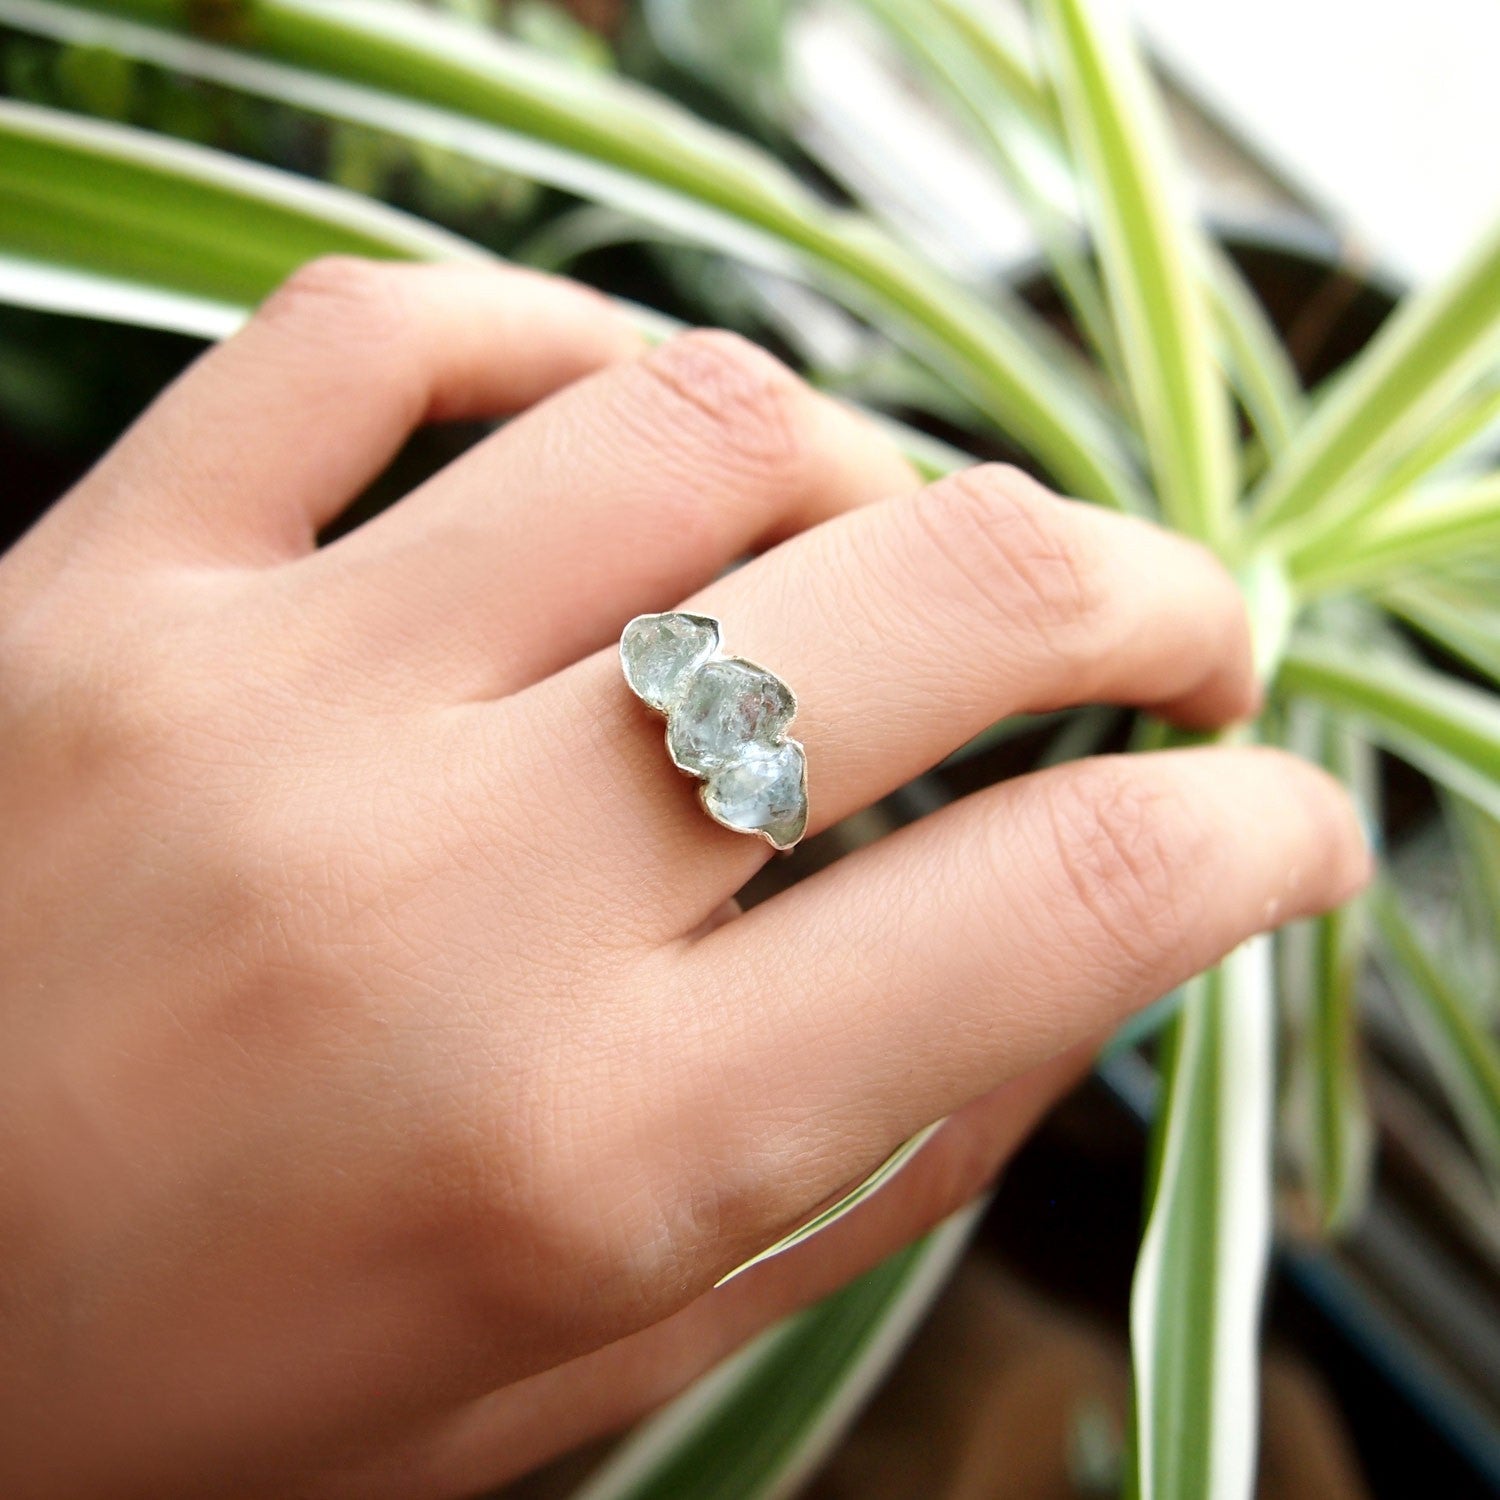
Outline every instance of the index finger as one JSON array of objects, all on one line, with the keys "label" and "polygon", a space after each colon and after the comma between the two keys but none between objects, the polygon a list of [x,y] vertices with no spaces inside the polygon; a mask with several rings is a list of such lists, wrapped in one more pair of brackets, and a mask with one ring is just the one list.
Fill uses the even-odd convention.
[{"label": "index finger", "polygon": [[200,358],[154,403],[60,509],[59,518],[100,504],[130,533],[134,551],[163,546],[180,555],[269,562],[312,550],[317,530],[340,512],[388,463],[417,426],[425,422],[498,416],[523,408],[587,372],[639,353],[643,342],[619,310],[591,288],[517,267],[475,264],[411,265],[340,256],[311,261],[278,288],[238,333]]}]

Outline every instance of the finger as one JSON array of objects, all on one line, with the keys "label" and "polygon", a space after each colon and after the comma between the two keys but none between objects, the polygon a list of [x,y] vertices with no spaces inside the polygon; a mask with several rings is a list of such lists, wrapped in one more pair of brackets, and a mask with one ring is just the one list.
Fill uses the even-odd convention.
[{"label": "finger", "polygon": [[[1200,546],[1145,523],[1055,496],[1016,471],[992,466],[942,481],[927,490],[839,517],[786,543],[693,596],[685,608],[721,617],[727,649],[769,666],[791,684],[800,705],[791,731],[806,747],[811,833],[864,806],[925,770],[988,725],[1007,715],[1099,700],[1157,706],[1186,724],[1211,725],[1250,711],[1257,694],[1242,596],[1221,564]],[[614,653],[602,653],[517,701],[553,739],[570,745],[569,788],[544,795],[583,802],[587,835],[596,858],[603,829],[627,856],[620,869],[634,888],[678,881],[683,908],[652,907],[664,920],[693,925],[703,908],[739,886],[766,856],[763,844],[717,828],[701,812],[693,783],[673,772],[662,749],[660,723],[624,690]]]},{"label": "finger", "polygon": [[581,286],[518,268],[471,265],[409,265],[336,257],[310,262],[283,284],[237,334],[201,358],[164,394],[101,463],[76,495],[80,507],[103,508],[129,525],[138,549],[258,562],[311,550],[317,532],[379,474],[414,429],[422,422],[498,415],[526,406],[584,373],[639,352],[640,338],[607,299]]},{"label": "finger", "polygon": [[817,1193],[830,1190],[902,1138],[1169,991],[1255,933],[1339,903],[1368,878],[1371,863],[1357,817],[1342,790],[1320,770],[1277,751],[1242,746],[1101,758],[1030,775],[975,795],[865,849],[686,947],[684,983],[696,1004],[674,1018],[674,1081],[713,1078],[712,1096],[689,1091],[680,1115],[704,1121],[691,1221],[726,1225],[729,1244],[705,1253],[730,1260]]},{"label": "finger", "polygon": [[983,1191],[1046,1109],[1085,1071],[1093,1051],[1081,1048],[1013,1081],[950,1119],[905,1169],[876,1195],[818,1236],[697,1299],[665,1321],[575,1360],[485,1396],[451,1419],[434,1450],[425,1438],[408,1459],[385,1454],[376,1467],[384,1489],[369,1487],[363,1474],[348,1489],[369,1500],[387,1493],[402,1500],[487,1490],[579,1445],[624,1427],[655,1409],[766,1327],[846,1284],[947,1217]]},{"label": "finger", "polygon": [[382,655],[414,683],[454,697],[496,697],[570,663],[617,635],[625,618],[697,589],[750,549],[871,499],[916,488],[917,477],[893,444],[868,421],[809,387],[772,356],[736,335],[710,330],[690,333],[562,392],[493,435],[388,512],[309,561],[307,596],[346,622],[345,634],[383,642]]}]

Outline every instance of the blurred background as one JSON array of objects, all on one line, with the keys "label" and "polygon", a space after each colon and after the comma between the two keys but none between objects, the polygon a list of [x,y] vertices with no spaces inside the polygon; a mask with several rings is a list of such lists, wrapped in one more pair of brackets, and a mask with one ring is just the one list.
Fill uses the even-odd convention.
[{"label": "blurred background", "polygon": [[[1292,0],[1229,8],[1190,0],[1139,0],[1134,9],[1161,77],[1197,201],[1282,337],[1304,385],[1316,386],[1369,341],[1401,292],[1440,278],[1500,211],[1500,7],[1487,0],[1426,0],[1420,7]],[[1341,1242],[1325,1242],[1293,1186],[1286,1191],[1269,1303],[1260,1494],[1278,1500],[1500,1495],[1500,1217],[1425,1052],[1378,974],[1365,981],[1366,1090],[1380,1145],[1368,1205]],[[901,1361],[810,1490],[821,1500],[1118,1495],[1128,1421],[1127,1308],[1140,1227],[1153,1073],[1136,1051],[1121,1049],[1056,1113],[1008,1173],[954,1279]],[[841,0],[572,0],[434,0],[430,8],[460,14],[586,71],[628,75],[760,143],[833,200],[853,199],[965,284],[1012,288],[1065,340],[1075,336],[1028,206],[1018,201],[891,32]],[[0,24],[0,86],[10,98],[140,126],[316,178],[396,206],[522,262],[566,271],[686,322],[738,326],[832,389],[910,416],[928,432],[993,456],[1017,456],[1000,437],[969,432],[965,412],[866,324],[802,282],[736,263],[593,202],[364,125],[341,124],[22,24]],[[203,343],[180,333],[15,306],[0,308],[0,525],[7,541],[71,483]],[[967,754],[763,876],[750,899],[950,797],[1037,761],[1052,726],[1022,727]],[[1461,892],[1422,777],[1385,766],[1389,841],[1429,930],[1441,933]],[[424,432],[349,521],[386,504],[476,437],[472,428]],[[515,1488],[516,1495],[567,1494],[590,1455]],[[1090,749],[1123,743],[1124,722],[1104,712],[1089,722]]]}]

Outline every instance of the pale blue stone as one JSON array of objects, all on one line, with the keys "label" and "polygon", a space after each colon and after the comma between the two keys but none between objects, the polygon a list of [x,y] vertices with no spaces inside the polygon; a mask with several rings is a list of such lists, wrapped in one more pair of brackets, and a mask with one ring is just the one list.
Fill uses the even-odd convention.
[{"label": "pale blue stone", "polygon": [[667,745],[676,765],[699,775],[707,775],[736,760],[746,748],[755,744],[770,748],[792,719],[796,705],[790,690],[773,674],[735,657],[708,661],[685,682],[671,708]]},{"label": "pale blue stone", "polygon": [[720,641],[717,623],[710,618],[680,612],[638,616],[626,626],[619,645],[623,672],[631,689],[650,706],[664,713],[669,709],[695,671],[717,650]]},{"label": "pale blue stone", "polygon": [[739,831],[764,833],[777,848],[788,848],[802,837],[807,819],[804,754],[798,742],[789,740],[770,746],[754,745],[743,750],[735,761],[714,773],[701,792],[704,805],[716,820]]}]

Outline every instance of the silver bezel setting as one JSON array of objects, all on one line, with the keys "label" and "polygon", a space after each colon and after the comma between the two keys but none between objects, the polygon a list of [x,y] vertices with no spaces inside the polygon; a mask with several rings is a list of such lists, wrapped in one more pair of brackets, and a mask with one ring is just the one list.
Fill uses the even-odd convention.
[{"label": "silver bezel setting", "polygon": [[[779,852],[790,851],[805,835],[809,812],[805,745],[787,731],[799,708],[796,694],[780,675],[752,660],[724,651],[722,624],[716,617],[679,611],[635,616],[621,631],[620,648],[622,672],[632,693],[651,711],[668,722],[663,737],[669,760],[680,773],[699,781],[699,805],[714,822],[732,832],[757,836]],[[794,837],[781,839],[768,828],[752,828],[733,823],[720,816],[707,800],[710,786],[717,774],[736,768],[741,762],[732,761],[708,774],[683,763],[672,745],[672,714],[699,673],[713,662],[731,662],[742,665],[775,681],[784,693],[790,709],[776,734],[766,738],[752,738],[746,741],[743,750],[775,750],[790,744],[797,750],[800,769],[798,789],[802,814]],[[669,698],[664,702],[652,701],[635,682],[625,645],[633,629],[644,622],[678,619],[713,630],[714,648],[680,675]]]}]

